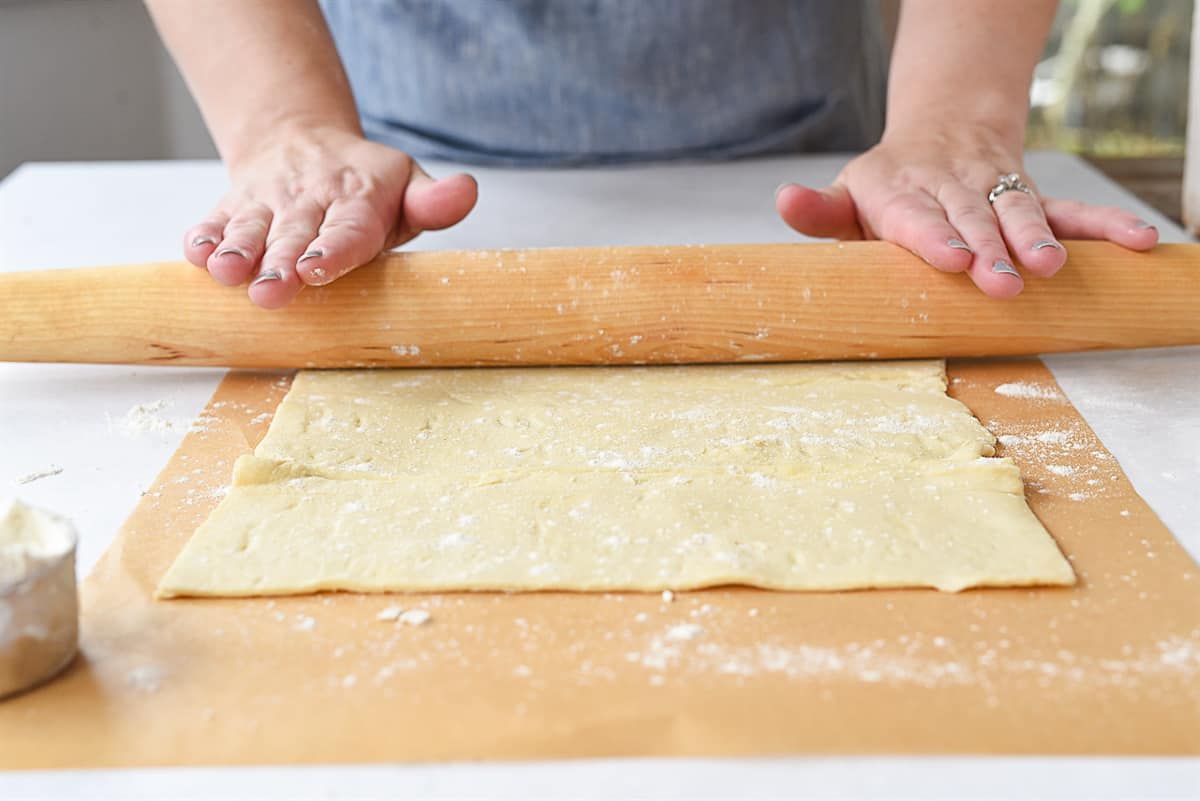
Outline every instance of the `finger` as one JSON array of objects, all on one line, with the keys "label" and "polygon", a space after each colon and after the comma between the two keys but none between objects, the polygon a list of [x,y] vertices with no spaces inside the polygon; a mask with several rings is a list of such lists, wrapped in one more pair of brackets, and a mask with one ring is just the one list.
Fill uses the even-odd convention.
[{"label": "finger", "polygon": [[315,236],[325,213],[319,204],[311,202],[302,202],[277,215],[272,222],[260,268],[248,291],[250,297],[258,305],[264,308],[279,308],[292,300],[302,287],[296,268],[299,259]]},{"label": "finger", "polygon": [[896,243],[915,253],[934,267],[947,272],[963,272],[971,266],[972,252],[959,233],[948,221],[943,209],[934,198],[924,192],[910,192],[897,196],[884,207],[879,224],[875,227],[881,238]]},{"label": "finger", "polygon": [[793,183],[786,183],[777,188],[775,200],[777,211],[784,222],[802,234],[818,238],[861,239],[865,238],[858,219],[856,206],[849,192],[843,185],[835,183],[820,190],[816,190]]},{"label": "finger", "polygon": [[1019,262],[1033,275],[1048,276],[1055,274],[1066,262],[1067,256],[1065,249],[1053,234],[1044,214],[1041,202],[1035,196],[1020,191],[1010,190],[998,195],[992,205],[993,211],[999,222],[1001,232],[1011,252],[1017,254]]},{"label": "finger", "polygon": [[229,215],[221,211],[214,211],[207,219],[187,230],[184,236],[183,251],[187,260],[198,267],[203,268],[207,267],[207,260],[216,249],[223,237],[225,227],[229,219]]},{"label": "finger", "polygon": [[436,181],[415,164],[403,199],[399,223],[389,232],[378,223],[378,214],[365,199],[349,199],[331,204],[319,233],[300,258],[299,272],[302,282],[313,285],[328,284],[375,257],[382,250],[407,242],[424,230],[436,230],[454,225],[466,216],[475,205],[478,194],[475,179],[462,173]]},{"label": "finger", "polygon": [[1133,250],[1146,250],[1156,245],[1160,237],[1157,228],[1124,209],[1089,205],[1078,201],[1046,199],[1044,205],[1046,216],[1052,228],[1060,237],[1070,239],[1090,239],[1107,240]]},{"label": "finger", "polygon": [[305,284],[319,286],[328,284],[375,257],[384,247],[387,231],[377,212],[365,198],[353,197],[333,201],[325,212],[324,219],[315,237],[303,247],[296,266],[299,279]]},{"label": "finger", "polygon": [[466,174],[457,174],[440,179],[435,179],[428,175],[419,164],[414,163],[411,176],[404,195],[400,223],[388,238],[387,248],[394,247],[412,239],[423,230],[440,230],[457,224],[472,210],[478,200],[478,188],[474,178]]},{"label": "finger", "polygon": [[225,228],[223,238],[207,261],[208,270],[218,282],[228,286],[240,285],[248,280],[256,271],[265,249],[266,238],[272,217],[272,210],[260,204],[245,208],[233,214]]},{"label": "finger", "polygon": [[974,254],[968,272],[972,280],[986,295],[996,298],[1010,298],[1020,293],[1024,284],[1006,248],[997,219],[987,198],[960,184],[953,184],[939,192],[939,199],[946,211],[949,222],[958,230]]}]

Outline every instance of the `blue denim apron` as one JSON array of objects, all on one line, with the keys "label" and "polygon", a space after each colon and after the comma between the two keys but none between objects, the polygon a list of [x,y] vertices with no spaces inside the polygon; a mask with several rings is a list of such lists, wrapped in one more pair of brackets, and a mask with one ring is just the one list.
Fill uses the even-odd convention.
[{"label": "blue denim apron", "polygon": [[882,130],[885,63],[877,9],[867,0],[407,0],[322,0],[322,5],[348,73],[367,135],[421,157],[494,165],[544,166],[667,160],[724,159],[771,153],[860,150],[874,143]]}]

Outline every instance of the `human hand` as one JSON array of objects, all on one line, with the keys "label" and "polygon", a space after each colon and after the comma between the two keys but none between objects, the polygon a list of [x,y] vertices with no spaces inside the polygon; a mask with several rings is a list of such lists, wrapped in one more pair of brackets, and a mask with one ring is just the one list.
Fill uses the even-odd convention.
[{"label": "human hand", "polygon": [[473,178],[460,174],[435,181],[405,153],[341,130],[283,131],[230,167],[232,189],[205,220],[187,231],[183,247],[188,261],[207,270],[219,283],[233,287],[250,281],[249,296],[259,307],[278,308],[288,304],[305,285],[318,286],[328,284],[386,250],[410,240],[423,231],[450,227],[464,218],[477,201],[477,188]]},{"label": "human hand", "polygon": [[[830,186],[817,190],[789,183],[777,190],[776,207],[783,220],[800,232],[811,236],[844,239],[878,238],[898,243],[941,271],[966,273],[987,296],[1006,299],[1020,293],[1024,285],[1017,263],[1031,276],[1050,277],[1066,263],[1067,253],[1057,239],[1105,239],[1134,250],[1147,250],[1158,242],[1158,231],[1126,210],[1040,196],[1023,169],[1022,149],[1003,145],[1002,138],[982,128],[886,135],[881,143],[850,162]],[[1001,174],[1018,172],[1034,194],[1006,190],[990,205],[987,196]]]}]

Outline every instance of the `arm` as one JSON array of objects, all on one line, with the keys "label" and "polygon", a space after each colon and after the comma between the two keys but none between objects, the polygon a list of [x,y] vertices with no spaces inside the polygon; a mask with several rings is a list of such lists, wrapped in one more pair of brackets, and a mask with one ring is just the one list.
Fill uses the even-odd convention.
[{"label": "arm", "polygon": [[316,0],[146,0],[163,39],[182,70],[230,173],[232,189],[205,221],[186,232],[184,248],[188,260],[208,270],[221,283],[235,285],[251,280],[250,295],[260,306],[284,306],[305,284],[322,285],[427,229],[447,227],[461,220],[475,203],[475,182],[465,175],[434,181],[404,153],[364,139],[350,86]]},{"label": "arm", "polygon": [[904,0],[890,68],[886,135],[894,136],[917,135],[933,120],[982,125],[993,131],[1010,150],[1020,151],[1024,142],[1030,83],[1054,18],[1057,0],[1020,0],[1003,4],[982,0]]},{"label": "arm", "polygon": [[185,0],[145,0],[162,38],[181,69],[221,154],[231,169],[246,160],[264,143],[291,130],[328,130],[361,137],[362,133],[349,83],[316,0],[205,0],[202,4]]},{"label": "arm", "polygon": [[918,254],[936,268],[952,272],[966,271],[987,295],[1008,298],[1022,291],[1023,281],[1014,264],[1035,276],[1050,276],[1063,266],[1067,255],[1056,237],[1109,239],[1132,249],[1147,249],[1157,243],[1157,232],[1126,211],[1008,191],[990,205],[986,196],[1001,174],[1023,171],[1023,150],[1030,81],[1055,14],[1055,0],[1024,0],[1002,3],[985,0],[904,0],[890,71],[886,129],[879,145],[848,164],[833,185],[819,191],[788,184],[777,194],[778,211],[789,224],[806,234],[844,238],[876,237],[893,241]]}]

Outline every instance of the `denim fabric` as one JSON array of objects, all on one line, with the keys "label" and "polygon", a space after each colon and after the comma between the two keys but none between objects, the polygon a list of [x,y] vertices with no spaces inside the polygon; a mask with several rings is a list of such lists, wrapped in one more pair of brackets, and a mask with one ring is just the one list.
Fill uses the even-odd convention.
[{"label": "denim fabric", "polygon": [[322,6],[347,69],[368,136],[418,156],[494,165],[556,165],[686,159],[722,159],[770,153],[865,149],[877,140],[883,119],[884,49],[875,5],[866,0],[322,0]]}]

